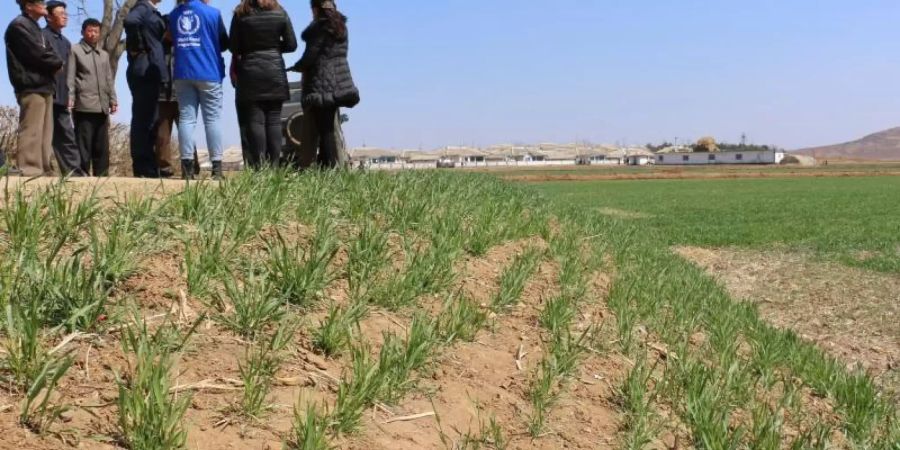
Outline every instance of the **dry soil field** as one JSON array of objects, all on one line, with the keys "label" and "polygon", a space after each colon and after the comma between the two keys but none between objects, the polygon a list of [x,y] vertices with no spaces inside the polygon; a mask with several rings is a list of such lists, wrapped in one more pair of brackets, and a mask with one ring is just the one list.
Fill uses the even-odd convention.
[{"label": "dry soil field", "polygon": [[[663,211],[626,200],[648,198],[647,188],[569,183],[531,187],[511,184],[486,175],[440,172],[390,173],[244,173],[219,184],[123,180],[31,181],[8,179],[0,224],[0,431],[0,448],[299,449],[762,448],[895,448],[900,436],[891,370],[896,370],[896,302],[889,293],[898,286],[889,251],[855,241],[832,244],[836,253],[809,247],[800,261],[793,247],[765,253],[750,245],[716,245],[684,239]],[[727,186],[733,196],[743,195],[739,184]],[[732,218],[753,227],[750,215]],[[890,234],[892,225],[867,231]]]}]

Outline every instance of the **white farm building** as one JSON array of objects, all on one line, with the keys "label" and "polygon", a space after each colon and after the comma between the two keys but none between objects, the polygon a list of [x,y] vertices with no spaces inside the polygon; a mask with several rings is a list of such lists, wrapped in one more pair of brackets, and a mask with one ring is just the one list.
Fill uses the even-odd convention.
[{"label": "white farm building", "polygon": [[669,165],[780,164],[786,155],[782,150],[753,148],[707,152],[694,152],[691,147],[669,147],[654,153],[645,148],[637,147],[618,148],[613,146],[582,144],[559,144],[546,143],[530,145],[514,144],[496,145],[484,148],[463,146],[448,146],[432,151],[371,148],[356,148],[351,151],[351,157],[354,167],[394,170],[407,169],[516,167],[588,165],[627,165],[632,166]]},{"label": "white farm building", "polygon": [[785,154],[782,150],[769,149],[767,150],[733,150],[713,152],[661,152],[656,154],[656,159],[655,163],[658,165],[707,165],[728,164],[732,165],[747,164],[779,164],[785,158]]},{"label": "white farm building", "polygon": [[626,148],[613,151],[607,157],[612,160],[618,161],[618,164],[636,166],[641,166],[653,164],[656,161],[655,154],[644,148]]}]

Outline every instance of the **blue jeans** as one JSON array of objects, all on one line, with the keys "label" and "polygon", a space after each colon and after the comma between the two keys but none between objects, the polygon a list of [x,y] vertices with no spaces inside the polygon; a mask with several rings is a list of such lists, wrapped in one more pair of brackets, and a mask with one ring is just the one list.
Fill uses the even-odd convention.
[{"label": "blue jeans", "polygon": [[179,112],[178,131],[181,160],[193,160],[195,148],[193,133],[197,122],[199,112],[202,111],[206,135],[206,139],[211,161],[221,161],[224,154],[222,124],[223,100],[222,83],[218,82],[183,80],[176,80],[174,84],[179,106]]}]

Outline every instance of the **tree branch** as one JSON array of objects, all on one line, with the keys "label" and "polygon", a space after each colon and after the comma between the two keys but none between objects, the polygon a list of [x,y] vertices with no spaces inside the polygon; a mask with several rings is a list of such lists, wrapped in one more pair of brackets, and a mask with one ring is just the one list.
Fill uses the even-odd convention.
[{"label": "tree branch", "polygon": [[[125,49],[122,37],[124,30],[124,21],[127,15],[137,2],[139,0],[125,0],[113,14],[113,0],[104,0],[104,24],[107,20],[112,24],[109,29],[109,32],[104,41],[104,49],[110,54],[110,64],[114,73],[117,71],[118,63]],[[107,11],[110,13],[107,18]]]}]

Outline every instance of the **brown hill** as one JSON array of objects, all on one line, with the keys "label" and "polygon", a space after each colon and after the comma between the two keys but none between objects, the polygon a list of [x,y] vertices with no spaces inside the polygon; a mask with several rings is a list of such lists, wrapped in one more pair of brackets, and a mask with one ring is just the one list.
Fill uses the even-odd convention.
[{"label": "brown hill", "polygon": [[869,135],[861,139],[847,143],[796,150],[795,153],[812,156],[818,159],[831,158],[854,160],[893,161],[900,160],[900,126]]}]

